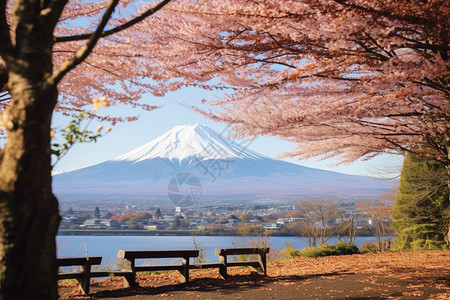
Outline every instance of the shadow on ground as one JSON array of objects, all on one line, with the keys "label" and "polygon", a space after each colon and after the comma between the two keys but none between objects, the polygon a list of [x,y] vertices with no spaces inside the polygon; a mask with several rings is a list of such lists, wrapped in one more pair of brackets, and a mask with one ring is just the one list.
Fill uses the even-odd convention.
[{"label": "shadow on ground", "polygon": [[201,278],[193,279],[189,284],[172,284],[157,286],[142,286],[130,288],[104,287],[93,286],[92,294],[88,296],[73,296],[68,299],[137,299],[142,300],[156,297],[155,296],[186,300],[193,299],[293,299],[420,299],[448,299],[449,278],[433,278],[435,284],[429,285],[428,279],[424,276],[403,279],[384,274],[375,274],[338,272],[340,273],[327,273],[304,276],[288,276],[266,277],[256,274],[231,276],[227,281],[216,278]]}]

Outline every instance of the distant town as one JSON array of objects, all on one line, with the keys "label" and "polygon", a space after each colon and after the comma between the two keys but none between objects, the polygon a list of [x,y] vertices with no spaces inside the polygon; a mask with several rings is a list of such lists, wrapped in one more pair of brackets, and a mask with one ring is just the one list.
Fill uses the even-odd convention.
[{"label": "distant town", "polygon": [[[109,234],[166,235],[170,234],[179,235],[191,234],[206,235],[258,235],[262,234],[279,235],[304,235],[302,228],[312,221],[318,223],[318,219],[311,220],[311,214],[317,218],[317,212],[309,212],[295,204],[251,204],[209,205],[196,208],[188,207],[161,208],[157,207],[148,208],[138,204],[129,205],[117,204],[114,209],[79,205],[75,207],[65,205],[61,212],[62,219],[59,232],[60,235],[79,235],[90,234],[105,235]],[[359,208],[355,202],[341,202],[336,204],[335,209],[329,211],[325,223],[318,225],[335,234],[347,234],[350,225],[357,235],[373,235],[381,224],[384,228],[390,228],[392,217],[388,215],[375,214]],[[374,208],[383,206],[379,203],[373,203]]]}]

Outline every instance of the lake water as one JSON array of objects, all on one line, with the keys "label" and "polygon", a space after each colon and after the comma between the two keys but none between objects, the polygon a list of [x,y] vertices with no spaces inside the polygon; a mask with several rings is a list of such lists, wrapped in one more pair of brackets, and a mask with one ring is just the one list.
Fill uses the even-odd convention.
[{"label": "lake water", "polygon": [[[58,257],[86,256],[86,252],[89,256],[103,256],[102,263],[110,265],[115,263],[117,259],[117,254],[119,250],[146,250],[169,249],[194,249],[193,236],[57,236],[58,253]],[[252,240],[256,241],[258,237],[226,236],[196,236],[195,240],[199,248],[204,248],[205,252],[206,260],[211,262],[218,261],[218,257],[215,254],[215,248],[232,248],[234,242],[241,246],[251,247],[244,244]],[[307,242],[303,239],[298,237],[282,236],[270,237],[270,249],[283,249],[286,243],[292,242],[294,248],[301,249],[307,246]],[[356,246],[368,242],[374,241],[375,237],[357,237],[355,242]],[[330,240],[329,244],[338,242],[337,236]]]}]

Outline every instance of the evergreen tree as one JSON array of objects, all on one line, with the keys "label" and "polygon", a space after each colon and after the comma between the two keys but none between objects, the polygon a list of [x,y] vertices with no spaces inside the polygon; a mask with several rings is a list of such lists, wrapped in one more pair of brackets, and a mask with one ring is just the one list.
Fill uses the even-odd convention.
[{"label": "evergreen tree", "polygon": [[177,230],[181,229],[183,224],[182,223],[181,219],[183,219],[183,217],[181,216],[176,216],[174,220],[174,222],[172,226],[172,230]]},{"label": "evergreen tree", "polygon": [[447,171],[443,164],[433,160],[427,160],[422,157],[411,155],[407,155],[404,160],[402,171],[400,179],[399,193],[396,199],[393,226],[399,232],[392,248],[399,250],[439,249],[444,247],[450,224],[450,210],[449,191],[447,185]]},{"label": "evergreen tree", "polygon": [[155,212],[155,214],[154,214],[156,219],[160,219],[162,215],[160,208],[157,208]]},{"label": "evergreen tree", "polygon": [[100,219],[100,211],[98,206],[97,205],[94,211],[94,217],[98,219],[99,217]]}]

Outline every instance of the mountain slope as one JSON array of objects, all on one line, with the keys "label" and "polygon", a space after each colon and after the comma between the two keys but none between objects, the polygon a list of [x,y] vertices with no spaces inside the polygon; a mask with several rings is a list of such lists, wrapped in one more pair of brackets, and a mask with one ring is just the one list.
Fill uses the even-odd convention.
[{"label": "mountain slope", "polygon": [[255,197],[312,196],[377,196],[391,188],[392,184],[366,177],[349,175],[309,168],[263,156],[223,137],[206,126],[196,125],[185,125],[176,127],[152,141],[118,157],[93,166],[54,176],[54,190],[57,195],[71,194],[100,195],[114,195],[167,196],[168,183],[178,174],[183,173],[191,174],[198,178],[202,187],[202,194],[211,197],[219,197],[237,195],[245,195]]}]

